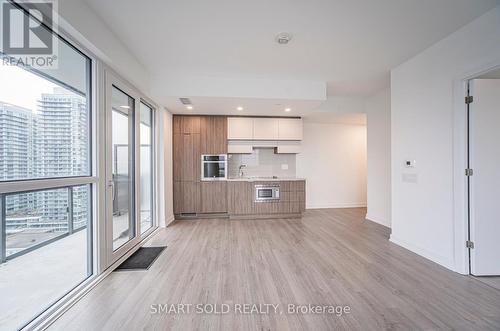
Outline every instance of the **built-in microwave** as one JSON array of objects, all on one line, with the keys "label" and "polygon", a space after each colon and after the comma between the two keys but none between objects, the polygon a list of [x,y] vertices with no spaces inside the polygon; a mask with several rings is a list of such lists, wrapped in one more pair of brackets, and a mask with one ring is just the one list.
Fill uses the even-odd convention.
[{"label": "built-in microwave", "polygon": [[227,154],[221,154],[219,155],[201,155],[201,180],[223,180],[227,179]]},{"label": "built-in microwave", "polygon": [[264,185],[255,185],[255,202],[269,202],[273,201],[280,200],[280,185],[278,184],[268,184]]}]

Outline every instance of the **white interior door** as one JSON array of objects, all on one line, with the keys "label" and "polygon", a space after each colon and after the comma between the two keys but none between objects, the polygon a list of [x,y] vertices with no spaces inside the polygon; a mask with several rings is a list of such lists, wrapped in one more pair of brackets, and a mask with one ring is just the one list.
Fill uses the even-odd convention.
[{"label": "white interior door", "polygon": [[473,174],[470,178],[470,237],[475,246],[470,250],[471,266],[471,273],[476,276],[495,275],[500,275],[500,80],[492,79],[476,79],[471,82],[473,101],[469,109],[469,126],[470,130],[469,143],[470,166],[473,170]]}]

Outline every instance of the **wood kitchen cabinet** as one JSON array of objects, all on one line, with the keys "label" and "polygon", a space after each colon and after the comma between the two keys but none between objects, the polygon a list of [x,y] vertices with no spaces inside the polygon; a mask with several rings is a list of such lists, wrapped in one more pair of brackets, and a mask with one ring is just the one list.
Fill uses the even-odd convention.
[{"label": "wood kitchen cabinet", "polygon": [[252,183],[244,181],[239,182],[228,182],[227,193],[228,213],[233,215],[252,214],[253,212],[253,187]]},{"label": "wood kitchen cabinet", "polygon": [[173,115],[173,134],[199,134],[200,132],[201,120],[200,116],[189,116]]},{"label": "wood kitchen cabinet", "polygon": [[174,214],[190,214],[199,213],[201,209],[201,185],[200,181],[201,173],[200,163],[201,155],[200,129],[201,121],[199,116],[182,116],[174,115],[173,120],[173,168],[174,210]]},{"label": "wood kitchen cabinet", "polygon": [[201,154],[226,154],[228,149],[227,142],[227,117],[223,116],[202,116],[200,122],[201,151]]},{"label": "wood kitchen cabinet", "polygon": [[174,180],[179,181],[199,181],[201,174],[200,162],[201,158],[200,143],[200,134],[184,134],[174,133],[173,138],[173,170]]},{"label": "wood kitchen cabinet", "polygon": [[209,181],[201,183],[201,213],[227,213],[227,183],[224,181]]},{"label": "wood kitchen cabinet", "polygon": [[201,209],[200,182],[188,181],[174,181],[174,214],[192,214],[200,212]]},{"label": "wood kitchen cabinet", "polygon": [[183,134],[182,156],[181,160],[182,172],[181,180],[186,181],[200,181],[201,173],[201,165],[200,134],[196,133],[197,134]]},{"label": "wood kitchen cabinet", "polygon": [[[241,181],[227,182],[227,206],[230,217],[235,218],[271,218],[279,216],[290,217],[296,217],[305,211],[305,180],[299,180],[297,181],[249,182]],[[255,185],[276,185],[277,183],[280,187],[280,199],[276,201],[258,202],[255,201]]]},{"label": "wood kitchen cabinet", "polygon": [[173,115],[173,160],[174,192],[174,214],[222,213],[227,212],[227,190],[225,182],[201,182],[201,154],[227,154],[227,118],[223,116],[193,116]]}]

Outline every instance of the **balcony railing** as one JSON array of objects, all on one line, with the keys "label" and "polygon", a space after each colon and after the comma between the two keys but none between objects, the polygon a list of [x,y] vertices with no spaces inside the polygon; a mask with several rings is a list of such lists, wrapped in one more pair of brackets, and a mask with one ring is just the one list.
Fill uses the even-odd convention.
[{"label": "balcony railing", "polygon": [[90,219],[89,189],[87,185],[78,187],[70,187],[39,191],[35,191],[0,195],[0,264],[51,244],[75,233],[87,229]]}]

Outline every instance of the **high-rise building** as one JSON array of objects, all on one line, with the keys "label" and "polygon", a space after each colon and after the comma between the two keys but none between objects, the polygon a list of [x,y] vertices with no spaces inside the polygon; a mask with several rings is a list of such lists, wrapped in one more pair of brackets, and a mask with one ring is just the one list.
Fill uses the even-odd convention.
[{"label": "high-rise building", "polygon": [[86,98],[61,88],[55,88],[53,93],[43,93],[38,103],[38,111],[37,118],[38,126],[36,132],[36,149],[40,162],[37,168],[39,177],[47,178],[80,175],[87,175],[89,166],[88,157],[88,122],[86,104]]},{"label": "high-rise building", "polygon": [[[89,171],[88,138],[88,117],[85,98],[77,94],[61,88],[55,88],[53,93],[44,93],[39,100],[36,111],[0,102],[0,180],[61,177],[87,175]],[[88,218],[88,187],[73,187],[9,195],[6,199],[6,229],[7,233],[31,230],[57,232],[66,232],[86,225]],[[70,225],[69,208],[73,209],[73,221]]]},{"label": "high-rise building", "polygon": [[[36,151],[40,162],[37,168],[39,177],[43,178],[85,175],[89,172],[88,139],[88,116],[85,98],[77,94],[61,88],[55,88],[53,93],[43,93],[38,103],[38,125],[36,137],[37,145]],[[68,199],[69,193],[62,190],[46,191],[43,198],[43,204],[40,208],[46,218],[51,219],[58,218],[61,225],[67,225],[66,213],[62,211],[68,203],[59,203]],[[73,224],[75,229],[85,225],[87,221],[87,187],[74,187],[72,191]],[[63,226],[62,231],[68,230]]]},{"label": "high-rise building", "polygon": [[[7,103],[0,102],[0,180],[7,180],[20,179],[33,177],[34,169],[34,160],[35,154],[33,150],[34,146],[35,116],[31,110]],[[31,217],[22,212],[31,209],[36,204],[33,193],[10,195],[6,200],[5,213],[10,216],[9,220],[6,225],[7,230],[15,230],[21,228],[25,228]],[[36,217],[30,221],[36,221],[40,219]]]},{"label": "high-rise building", "polygon": [[34,156],[33,149],[34,145],[33,141],[34,127],[34,115],[31,110],[6,103],[0,101],[0,180],[8,180],[28,178],[33,177],[33,161]]}]

